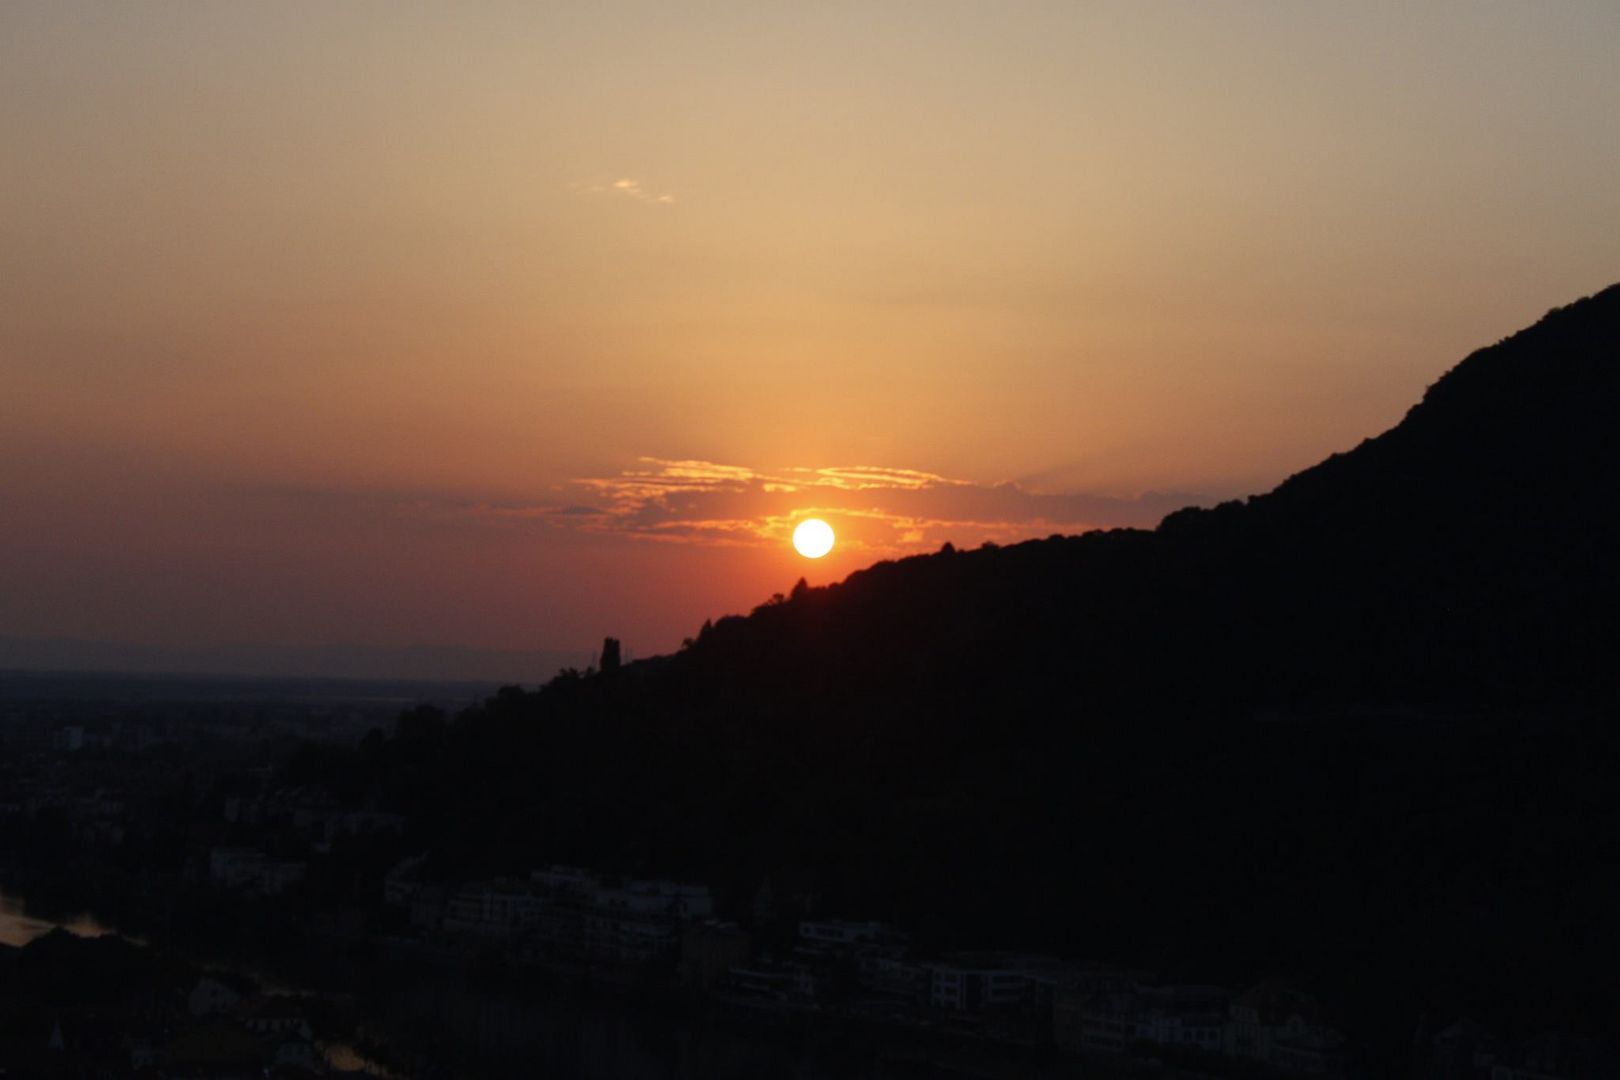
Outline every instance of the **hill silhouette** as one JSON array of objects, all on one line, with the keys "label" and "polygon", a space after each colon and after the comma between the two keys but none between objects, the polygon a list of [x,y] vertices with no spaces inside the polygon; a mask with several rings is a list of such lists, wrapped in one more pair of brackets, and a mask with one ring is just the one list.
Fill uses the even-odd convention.
[{"label": "hill silhouette", "polygon": [[1396,428],[1289,479],[1271,493],[1211,509],[1178,511],[1153,532],[1123,530],[881,564],[826,589],[809,589],[743,620],[725,619],[659,676],[686,685],[837,694],[955,683],[966,693],[1013,691],[1030,679],[1066,703],[1181,700],[1253,705],[1301,702],[1538,702],[1613,698],[1615,666],[1604,661],[1615,627],[1615,482],[1620,454],[1620,286],[1550,314],[1533,327],[1473,355],[1439,380]]},{"label": "hill silhouette", "polygon": [[681,653],[593,675],[564,674],[534,694],[511,688],[451,723],[421,712],[354,753],[308,750],[290,765],[289,779],[404,808],[437,873],[452,877],[558,862],[707,879],[739,913],[771,882],[795,881],[824,913],[895,919],[931,944],[1029,946],[1231,979],[1283,971],[1317,981],[1389,1062],[1405,1051],[1414,1015],[1468,1012],[1503,1025],[1602,1026],[1620,1005],[1608,960],[1620,947],[1606,899],[1620,892],[1620,805],[1608,791],[1620,744],[1615,725],[1617,401],[1620,287],[1613,287],[1469,357],[1439,380],[1397,427],[1245,501],[1171,514],[1158,529],[1111,531],[883,562],[826,588],[806,588],[705,628]]}]

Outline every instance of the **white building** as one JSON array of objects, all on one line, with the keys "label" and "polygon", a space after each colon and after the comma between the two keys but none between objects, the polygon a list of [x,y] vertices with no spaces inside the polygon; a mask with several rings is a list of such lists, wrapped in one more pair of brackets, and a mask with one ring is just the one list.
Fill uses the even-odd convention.
[{"label": "white building", "polygon": [[588,897],[600,887],[600,879],[592,872],[579,868],[554,865],[544,870],[539,870],[531,872],[531,881],[544,890],[558,896]]},{"label": "white building", "polygon": [[442,927],[449,932],[474,934],[482,936],[511,938],[539,921],[545,902],[544,895],[527,882],[500,879],[491,881],[471,883],[455,891],[446,903]]},{"label": "white building", "polygon": [[226,1013],[236,1007],[241,997],[237,991],[223,982],[212,977],[205,976],[200,979],[187,997],[187,1007],[192,1016],[197,1017],[208,1015]]},{"label": "white building", "polygon": [[230,889],[270,896],[279,895],[306,878],[307,864],[300,862],[272,860],[262,852],[248,848],[215,848],[210,851],[209,864],[209,880],[215,884]]},{"label": "white building", "polygon": [[1317,1074],[1335,1071],[1339,1064],[1342,1035],[1323,1020],[1321,1007],[1311,996],[1284,982],[1275,980],[1259,984],[1232,1000],[1228,1010],[1224,1047],[1227,1056],[1256,1060],[1290,1072]]},{"label": "white building", "polygon": [[1053,958],[1020,954],[986,953],[964,953],[922,966],[928,977],[927,1001],[932,1007],[949,1012],[964,1013],[1017,1006],[1029,1002],[1033,996],[1037,977],[1057,966],[1058,962]]},{"label": "white building", "polygon": [[876,944],[886,942],[894,935],[884,923],[875,921],[859,922],[840,920],[802,920],[799,924],[799,936],[803,944],[825,947],[837,950],[850,948],[860,944]]},{"label": "white building", "polygon": [[1135,1040],[1165,1046],[1190,1047],[1212,1053],[1220,1053],[1224,1048],[1231,992],[1220,986],[1188,984],[1174,984],[1140,989],[1133,1022]]}]

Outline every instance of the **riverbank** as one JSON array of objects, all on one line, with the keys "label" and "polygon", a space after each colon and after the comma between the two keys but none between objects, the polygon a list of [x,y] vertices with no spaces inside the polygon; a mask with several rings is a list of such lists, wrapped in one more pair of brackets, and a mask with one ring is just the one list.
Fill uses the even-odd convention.
[{"label": "riverbank", "polygon": [[0,945],[20,948],[56,929],[61,929],[77,937],[94,938],[117,933],[114,929],[103,924],[91,915],[81,913],[60,921],[41,918],[29,913],[23,900],[0,890]]},{"label": "riverbank", "polygon": [[[1134,1075],[1129,1069],[1054,1059],[1050,1054],[935,1033],[897,1031],[833,1014],[797,1013],[765,1022],[757,1015],[648,981],[593,979],[584,971],[467,964],[465,955],[441,954],[431,963],[417,950],[372,945],[367,963],[347,962],[344,985],[306,990],[293,956],[265,953],[222,966],[218,954],[199,953],[194,935],[177,951],[159,938],[153,947],[197,967],[263,984],[266,977],[307,999],[329,1065],[396,1077],[429,1078],[553,1076],[581,1080],[726,1080],[779,1075],[808,1080],[1006,1080],[1014,1078],[1107,1080]],[[15,935],[33,940],[60,925],[10,892],[3,893]],[[88,938],[117,934],[113,923],[102,914],[74,916],[70,930]]]},{"label": "riverbank", "polygon": [[43,918],[15,894],[0,894],[0,1067],[0,1077],[128,1076],[152,1067],[167,1075],[261,1075],[269,1078],[316,1075],[391,1076],[344,1037],[347,1031],[333,1021],[334,1003],[319,996],[287,992],[262,985],[245,974],[193,963],[124,935],[103,922],[82,916],[64,922]]}]

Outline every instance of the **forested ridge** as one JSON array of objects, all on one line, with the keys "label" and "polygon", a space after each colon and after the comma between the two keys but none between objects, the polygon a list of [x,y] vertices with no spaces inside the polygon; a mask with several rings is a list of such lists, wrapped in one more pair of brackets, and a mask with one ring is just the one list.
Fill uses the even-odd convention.
[{"label": "forested ridge", "polygon": [[704,628],[679,653],[598,672],[564,674],[534,693],[513,687],[455,719],[420,709],[352,752],[306,750],[288,776],[404,810],[435,871],[449,878],[560,862],[705,879],[739,912],[763,886],[802,883],[823,912],[896,920],[936,944],[1030,946],[1228,978],[1284,971],[1325,985],[1367,1023],[1431,1010],[1601,1029],[1620,1006],[1607,958],[1620,954],[1610,900],[1620,891],[1620,805],[1608,790],[1619,762],[1614,494],[1620,441],[1620,285],[1475,353],[1438,380],[1398,426],[1251,499],[1171,515],[1157,530],[1117,530],[882,562],[829,587],[805,587]]}]

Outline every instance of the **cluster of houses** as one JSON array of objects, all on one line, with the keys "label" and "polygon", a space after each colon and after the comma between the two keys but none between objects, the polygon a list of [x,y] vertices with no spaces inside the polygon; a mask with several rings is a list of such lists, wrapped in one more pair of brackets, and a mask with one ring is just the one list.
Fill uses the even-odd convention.
[{"label": "cluster of houses", "polygon": [[1163,1057],[1170,1051],[1190,1060],[1234,1059],[1300,1075],[1336,1076],[1344,1071],[1344,1038],[1312,996],[1284,982],[1267,982],[1240,993],[1222,986],[1165,984],[1147,975],[1036,954],[992,951],[959,952],[933,958],[914,957],[904,936],[879,923],[806,919],[789,956],[737,965],[721,982],[720,993],[734,1001],[783,1008],[839,1008],[852,1016],[1057,1048],[1077,1055]]},{"label": "cluster of houses", "polygon": [[658,965],[677,974],[679,984],[735,1011],[784,1016],[817,1014],[854,1021],[970,1035],[1032,1045],[1048,1045],[1080,1055],[1180,1056],[1256,1064],[1299,1075],[1338,1076],[1344,1069],[1344,1038],[1313,997],[1285,983],[1269,982],[1240,993],[1220,986],[1162,984],[1144,975],[1024,953],[968,952],[920,957],[907,936],[882,923],[827,919],[801,919],[790,946],[765,949],[746,927],[714,918],[712,896],[706,886],[654,880],[610,881],[588,870],[554,866],[527,876],[444,886],[422,880],[422,858],[398,864],[384,881],[385,901],[407,912],[418,930],[471,943],[498,944],[513,962],[576,962],[619,968]]},{"label": "cluster of houses", "polygon": [[[399,814],[382,811],[345,809],[323,791],[298,788],[279,788],[251,798],[234,796],[224,799],[224,819],[228,825],[250,827],[285,825],[301,833],[309,855],[329,854],[338,837],[402,833],[405,819]],[[307,859],[275,859],[259,849],[245,846],[222,846],[208,849],[205,871],[207,880],[218,887],[244,894],[269,897],[283,894],[306,879],[309,867]]]},{"label": "cluster of houses", "polygon": [[560,866],[534,872],[529,878],[480,881],[453,887],[424,883],[418,876],[422,859],[408,859],[389,873],[384,883],[384,900],[408,911],[413,926],[476,941],[509,943],[519,958],[535,960],[574,960],[633,967],[676,955],[684,927],[713,917],[713,900],[706,886],[655,880],[632,880],[610,884],[589,871]]},{"label": "cluster of houses", "polygon": [[208,876],[210,882],[223,888],[252,895],[271,897],[281,895],[307,878],[308,864],[304,861],[275,859],[256,849],[243,847],[213,848],[209,853]]},{"label": "cluster of houses", "polygon": [[[555,865],[523,876],[446,885],[424,875],[425,857],[399,862],[382,881],[383,898],[401,923],[413,927],[415,941],[455,951],[493,951],[517,964],[585,967],[605,977],[651,974],[723,1008],[763,1017],[809,1016],[998,1040],[1084,1056],[1189,1062],[1204,1072],[1267,1070],[1299,1076],[1342,1076],[1347,1068],[1344,1036],[1331,1014],[1300,987],[1273,980],[1246,989],[1170,982],[1139,973],[1014,951],[926,955],[906,935],[880,922],[802,918],[809,899],[796,893],[782,905],[756,898],[749,926],[720,919],[707,886],[666,880],[619,880],[588,870]],[[256,793],[225,796],[222,815],[188,863],[186,875],[244,896],[295,896],[321,858],[352,837],[372,838],[393,852],[404,845],[404,817],[377,808],[354,809],[319,788],[270,787],[270,766],[233,770],[259,780]],[[0,826],[24,827],[46,810],[64,819],[79,839],[116,846],[149,779],[144,773],[72,775],[45,752],[42,733],[25,754],[0,759]],[[1613,1047],[1558,1036],[1505,1041],[1467,1024],[1453,1024],[1420,1040],[1418,1073],[1462,1080],[1568,1080],[1593,1074],[1591,1061],[1615,1062]],[[250,1010],[296,1010],[296,1003],[231,1001],[197,1014],[183,1038],[131,1049],[154,1057],[228,1052],[283,1069],[310,1068],[297,1023],[273,1030]],[[97,751],[101,743],[71,725],[48,732],[57,750]],[[52,1038],[71,1044],[76,1037],[70,1023]],[[381,933],[361,919],[352,933]],[[206,846],[231,837],[235,846]]]},{"label": "cluster of houses", "polygon": [[[449,887],[422,882],[422,858],[396,865],[384,884],[386,901],[407,911],[418,929],[485,945],[498,944],[515,962],[561,960],[624,968],[660,965],[675,972],[679,984],[724,1007],[767,1017],[818,1016],[1055,1048],[1075,1056],[1170,1060],[1212,1072],[1260,1070],[1296,1076],[1341,1076],[1347,1072],[1346,1039],[1329,1009],[1304,989],[1285,980],[1268,980],[1246,988],[1164,981],[1149,974],[1024,952],[978,951],[923,957],[907,935],[881,922],[807,918],[798,921],[791,944],[764,947],[751,929],[714,917],[714,902],[706,886],[654,880],[609,881],[586,869],[553,866],[520,879],[498,879]],[[1593,1075],[1589,1063],[1613,1049],[1556,1035],[1515,1043],[1494,1039],[1472,1024],[1453,1024],[1424,1044],[1417,1072],[1460,1080],[1562,1080]]]},{"label": "cluster of houses", "polygon": [[315,1041],[304,998],[280,994],[257,994],[214,976],[202,976],[188,994],[186,1006],[190,1021],[162,1040],[132,1043],[132,1066],[149,1065],[184,1074],[188,1066],[220,1075],[257,1070],[261,1075],[273,1073],[291,1077],[326,1072],[326,1060]]},{"label": "cluster of houses", "polygon": [[[1343,1076],[1349,1071],[1346,1040],[1330,1010],[1300,986],[1278,978],[1244,988],[1164,981],[1146,973],[1017,952],[963,952],[927,959],[916,957],[907,938],[881,923],[804,919],[792,948],[776,958],[752,956],[721,969],[716,962],[725,955],[747,956],[747,938],[734,926],[710,922],[690,928],[683,937],[683,978],[700,972],[719,998],[746,1007],[780,1010],[836,1010],[843,1015],[1052,1047],[1074,1055],[1171,1061],[1201,1074]],[[1613,1041],[1552,1033],[1507,1040],[1466,1019],[1417,1035],[1413,1074],[1443,1080],[1588,1080],[1620,1076],[1620,1047]]]},{"label": "cluster of houses", "polygon": [[317,789],[293,786],[268,789],[255,796],[232,796],[224,799],[223,818],[229,824],[235,826],[258,826],[284,824],[318,837],[318,843],[328,844],[338,836],[404,832],[405,821],[402,814],[374,809],[346,809],[330,793]]},{"label": "cluster of houses", "polygon": [[1620,1076],[1620,1048],[1614,1041],[1549,1032],[1518,1039],[1504,1038],[1476,1022],[1464,1019],[1449,1024],[1430,1034],[1420,1031],[1430,1054],[1425,1073],[1437,1080],[1582,1080]]},{"label": "cluster of houses", "polygon": [[111,787],[78,787],[59,782],[31,779],[8,785],[0,796],[0,820],[12,818],[23,825],[43,813],[55,813],[65,820],[75,838],[86,843],[115,846],[123,842],[126,831],[126,793],[120,789]]}]

